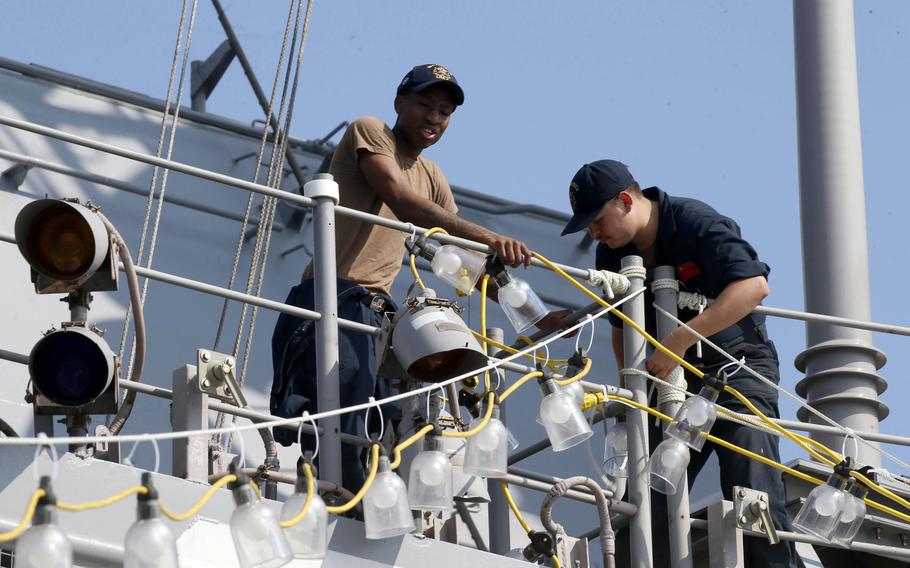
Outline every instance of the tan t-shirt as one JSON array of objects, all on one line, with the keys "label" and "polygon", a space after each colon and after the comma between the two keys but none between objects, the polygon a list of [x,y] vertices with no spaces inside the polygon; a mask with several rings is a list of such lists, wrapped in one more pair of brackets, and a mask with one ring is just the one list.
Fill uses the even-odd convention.
[{"label": "tan t-shirt", "polygon": [[[452,213],[458,212],[450,187],[438,165],[423,157],[413,159],[398,153],[395,137],[391,129],[376,117],[367,116],[357,119],[350,125],[336,149],[329,171],[340,186],[340,205],[397,220],[396,216],[369,185],[360,168],[358,159],[360,150],[395,158],[413,191],[418,195],[432,201]],[[336,252],[338,277],[349,279],[369,289],[389,293],[393,282],[399,272],[404,251],[404,240],[408,235],[398,231],[341,215],[336,215]],[[313,267],[312,261],[303,274],[305,278],[312,277]]]}]

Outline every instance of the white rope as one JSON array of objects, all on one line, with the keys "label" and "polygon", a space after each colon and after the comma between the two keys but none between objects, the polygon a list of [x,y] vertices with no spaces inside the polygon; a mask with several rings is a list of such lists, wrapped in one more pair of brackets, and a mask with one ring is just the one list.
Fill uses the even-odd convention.
[{"label": "white rope", "polygon": [[667,385],[658,385],[658,407],[662,409],[666,403],[685,402],[686,387],[687,385],[683,368],[677,365],[668,374],[666,380]]},{"label": "white rope", "polygon": [[[381,399],[315,414],[305,417],[296,417],[272,420],[225,428],[213,428],[132,435],[118,435],[118,442],[123,443],[138,440],[169,440],[199,436],[219,435],[229,432],[237,432],[290,425],[296,425],[308,419],[317,420],[363,410],[371,407],[389,404],[415,396],[419,396],[435,389],[456,383],[466,378],[494,369],[531,353],[535,348],[558,340],[580,328],[585,322],[578,322],[534,346],[529,346],[483,367],[472,369],[462,374],[438,383]],[[0,446],[9,445],[13,446],[43,444],[63,445],[76,443],[89,444],[110,441],[108,436],[87,436],[73,437],[69,436],[49,439],[22,437],[0,437]],[[630,294],[609,308],[605,308],[593,315],[595,319],[602,317],[615,309],[625,302],[637,297],[644,292],[643,288]]]},{"label": "white rope", "polygon": [[[851,457],[856,460],[859,454],[859,448],[855,433],[850,427],[845,427],[845,431],[848,433],[843,438],[841,455],[846,458],[847,457]],[[851,456],[846,452],[847,446],[847,442],[849,439],[853,439],[854,454]]]},{"label": "white rope", "polygon": [[641,266],[626,266],[628,267],[621,268],[619,273],[624,276],[630,279],[637,278],[643,280],[647,277],[647,271],[645,267]]},{"label": "white rope", "polygon": [[374,397],[370,396],[367,401],[371,404],[367,408],[364,414],[364,429],[365,435],[368,440],[371,440],[369,426],[369,418],[370,410],[375,406],[379,412],[380,428],[380,432],[378,438],[381,442],[384,434],[384,418],[382,412],[381,406],[377,405]]},{"label": "white rope", "polygon": [[[850,435],[850,430],[830,418],[784,388],[756,372],[747,365],[741,365],[743,369],[763,383],[789,398],[801,407],[830,425],[835,427],[846,435]],[[703,336],[686,324],[665,310],[655,304],[656,309],[682,326],[695,336],[732,362],[739,363],[737,359]],[[861,436],[853,433],[855,440],[865,445],[881,455],[886,457],[910,472],[910,465],[888,452],[882,449],[878,445],[867,440]]]},{"label": "white rope", "polygon": [[[586,324],[590,323],[591,332],[587,348],[584,353],[589,353],[593,345],[594,338],[595,332],[595,327],[594,322],[590,314],[587,314],[584,321]],[[575,345],[575,353],[579,352],[579,348],[580,344],[579,342],[582,332],[584,328],[582,328],[576,336]]]},{"label": "white rope", "polygon": [[[313,430],[313,434],[315,438],[315,447],[312,459],[315,459],[318,455],[319,451],[320,437],[315,420],[310,420]],[[310,417],[309,412],[305,410],[302,415],[302,420],[299,425],[298,432],[298,444],[302,449],[302,438],[303,426]]]},{"label": "white rope", "polygon": [[667,289],[673,290],[679,293],[679,284],[677,280],[672,278],[667,278],[665,279],[656,279],[652,281],[651,286],[652,291],[656,292],[657,291]]}]

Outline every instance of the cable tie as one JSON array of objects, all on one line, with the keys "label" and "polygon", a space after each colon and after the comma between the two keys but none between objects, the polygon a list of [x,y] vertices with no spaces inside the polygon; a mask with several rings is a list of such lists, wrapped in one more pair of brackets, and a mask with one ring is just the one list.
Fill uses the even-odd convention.
[{"label": "cable tie", "polygon": [[369,427],[368,425],[370,410],[375,407],[379,413],[380,429],[378,440],[381,441],[384,434],[384,425],[385,427],[381,405],[377,404],[374,397],[370,396],[367,401],[371,404],[367,408],[364,415],[364,431],[368,440],[373,441],[370,437]]},{"label": "cable tie", "polygon": [[312,455],[312,459],[315,459],[319,452],[320,438],[316,421],[311,418],[309,412],[305,410],[302,415],[303,420],[299,423],[298,432],[298,444],[302,450],[302,439],[303,425],[308,421],[310,422],[313,428],[313,434],[315,438],[315,449]]},{"label": "cable tie", "polygon": [[58,464],[58,454],[54,444],[48,440],[48,436],[44,432],[39,432],[36,437],[42,441],[36,447],[33,458],[32,471],[33,477],[35,481],[39,481],[43,477],[39,474],[38,467],[38,459],[42,451],[47,449],[51,457],[52,467],[51,480],[56,479],[57,474],[59,469]]},{"label": "cable tie", "polygon": [[160,462],[160,449],[157,440],[151,437],[149,433],[143,435],[147,438],[143,440],[136,440],[133,444],[129,453],[124,459],[124,464],[134,468],[136,467],[131,460],[139,444],[144,440],[153,444],[155,460],[153,472],[158,474]]}]

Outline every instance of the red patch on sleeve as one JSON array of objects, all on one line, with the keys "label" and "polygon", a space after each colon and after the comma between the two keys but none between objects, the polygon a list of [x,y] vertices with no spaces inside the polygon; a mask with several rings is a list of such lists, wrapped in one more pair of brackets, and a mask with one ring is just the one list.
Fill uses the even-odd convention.
[{"label": "red patch on sleeve", "polygon": [[685,282],[703,273],[696,263],[689,261],[676,266],[677,279],[683,282]]}]

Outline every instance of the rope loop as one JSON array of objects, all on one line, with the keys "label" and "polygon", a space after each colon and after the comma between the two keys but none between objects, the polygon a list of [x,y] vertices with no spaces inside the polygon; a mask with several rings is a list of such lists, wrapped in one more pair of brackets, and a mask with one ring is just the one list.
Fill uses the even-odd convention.
[{"label": "rope loop", "polygon": [[36,437],[43,441],[37,445],[34,454],[32,468],[33,477],[36,482],[40,480],[41,476],[38,469],[38,458],[42,451],[46,449],[50,455],[52,464],[51,480],[56,479],[59,468],[58,463],[58,454],[54,444],[48,440],[48,436],[43,432],[39,432]]},{"label": "rope loop", "polygon": [[309,412],[305,410],[302,415],[303,420],[300,423],[298,429],[298,443],[302,450],[302,438],[303,426],[308,420],[313,428],[313,434],[315,438],[315,449],[311,459],[315,460],[318,455],[319,451],[320,438],[315,420],[310,417]]},{"label": "rope loop", "polygon": [[131,460],[138,446],[143,441],[151,442],[153,445],[155,459],[153,473],[158,473],[160,464],[160,449],[157,440],[151,437],[147,434],[145,434],[146,440],[138,440],[134,442],[129,453],[124,459],[124,464],[131,467],[135,467]]}]

